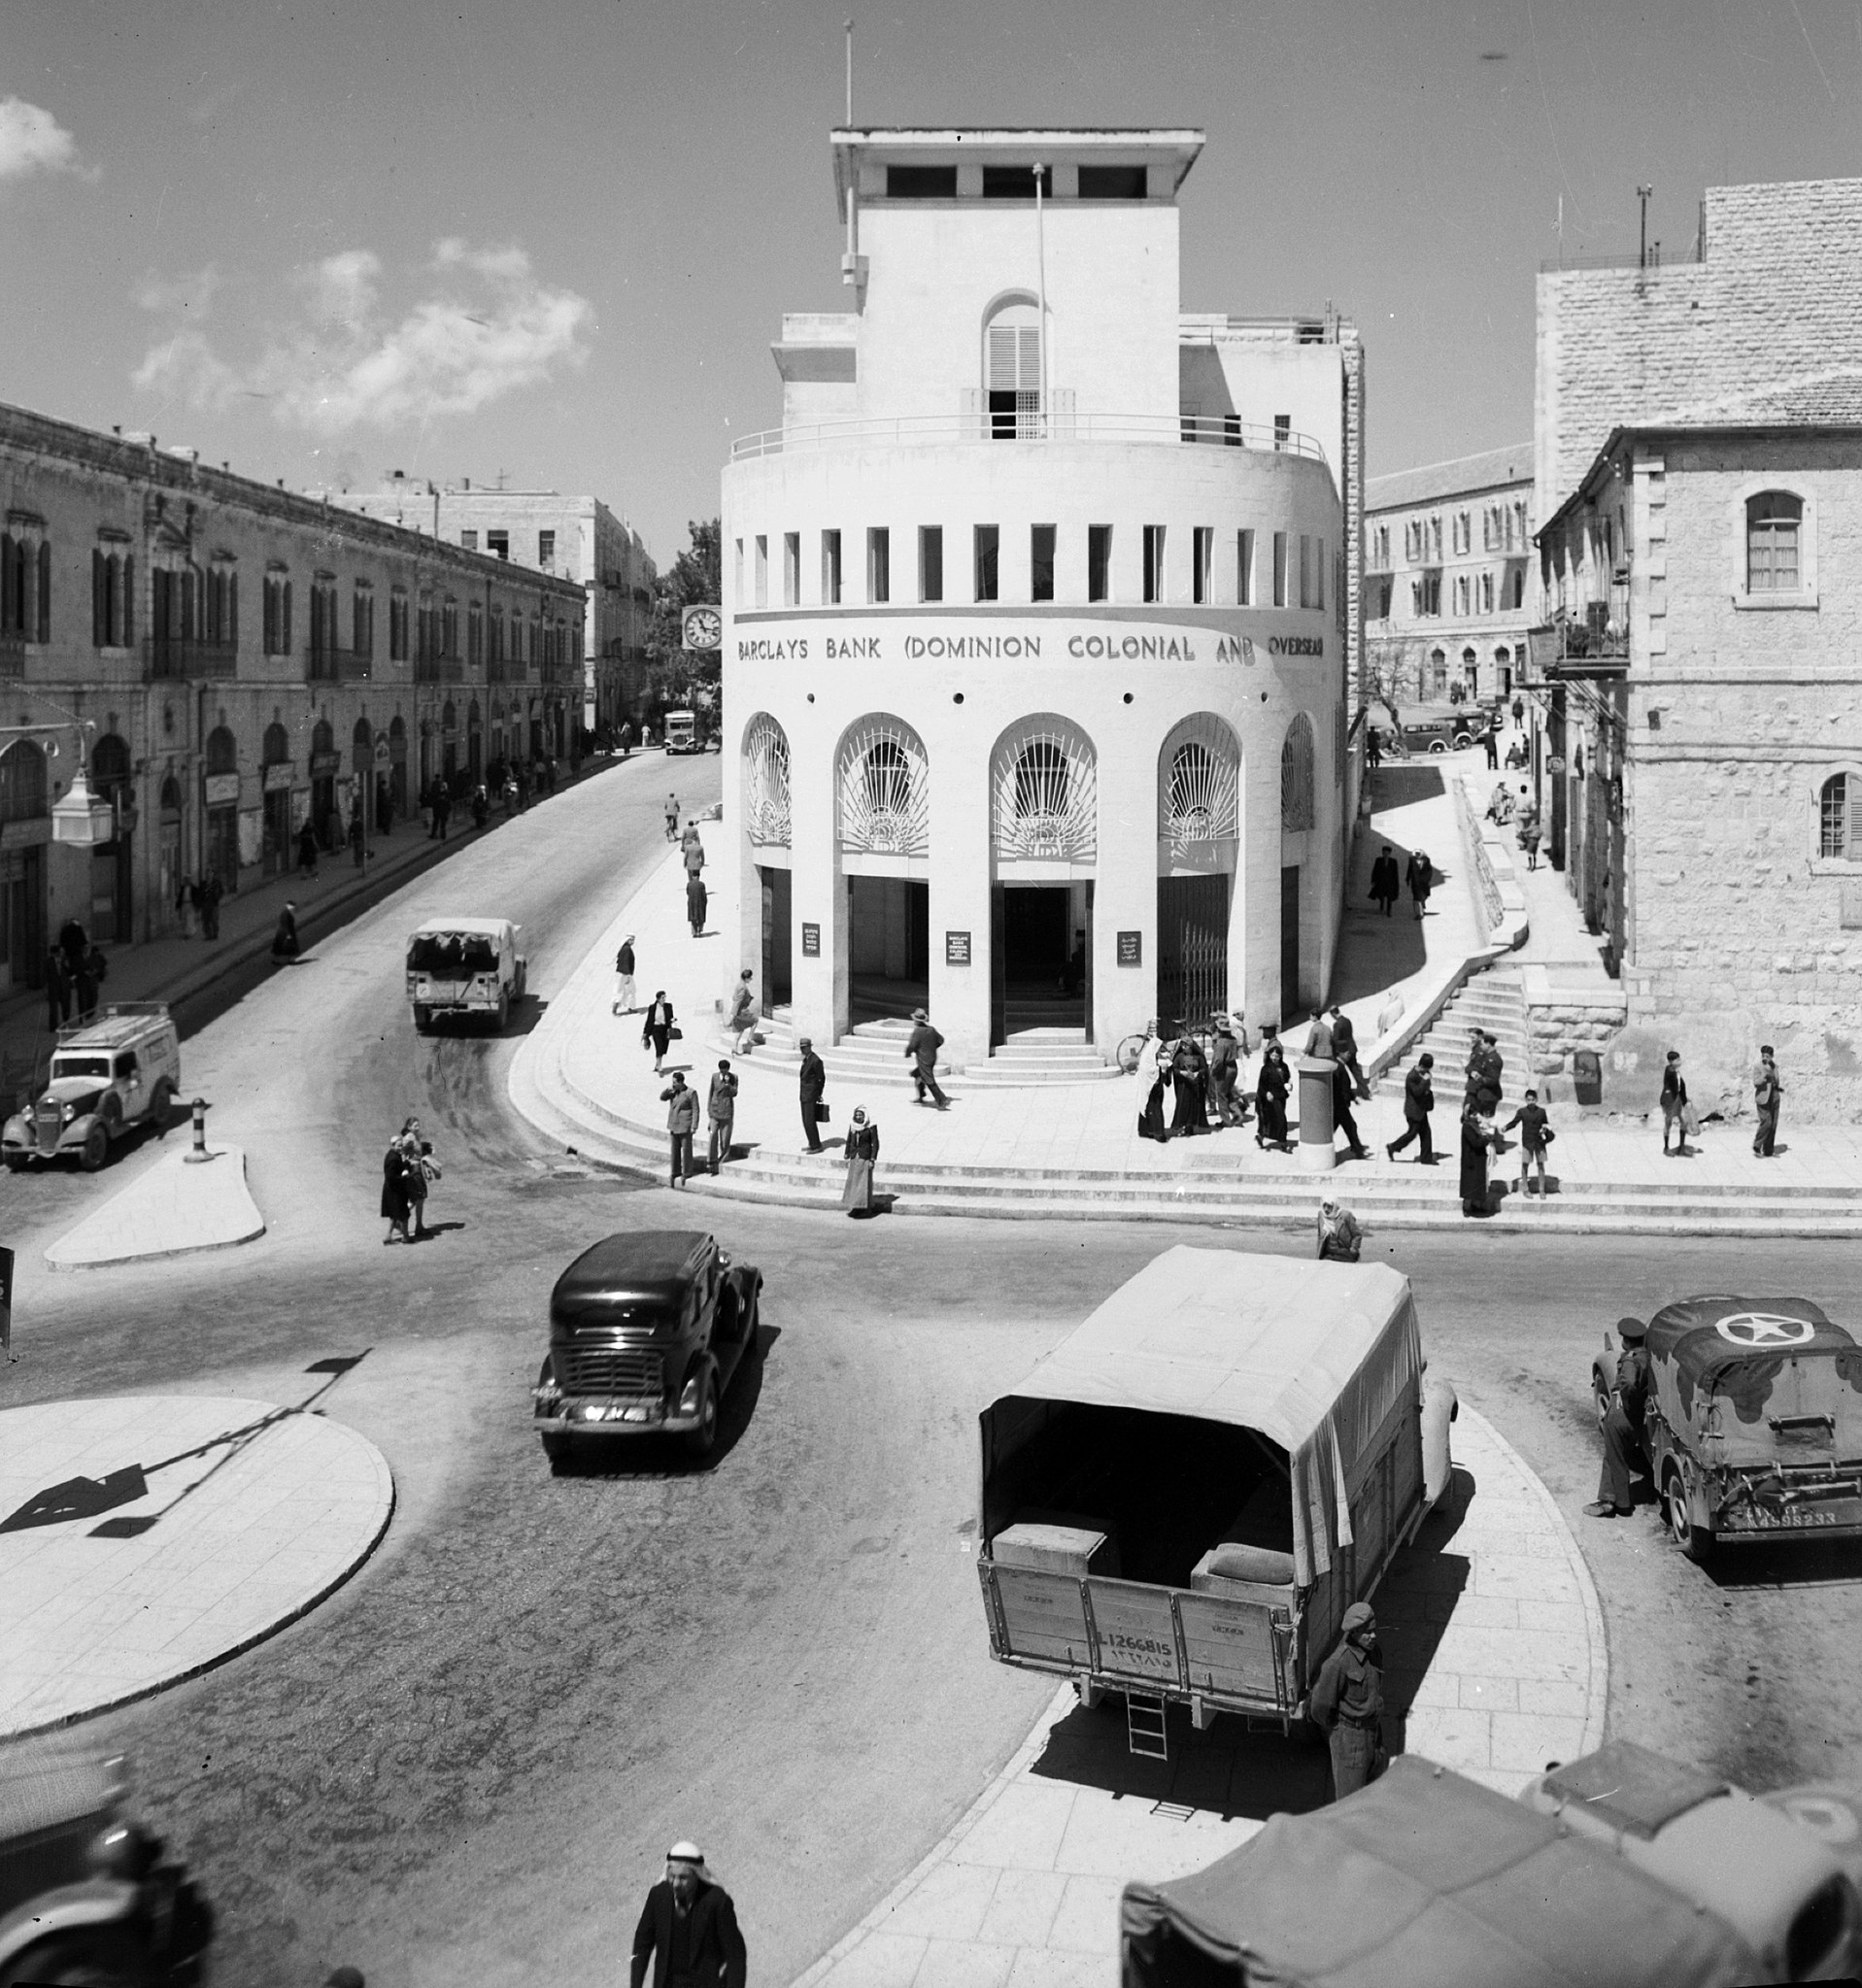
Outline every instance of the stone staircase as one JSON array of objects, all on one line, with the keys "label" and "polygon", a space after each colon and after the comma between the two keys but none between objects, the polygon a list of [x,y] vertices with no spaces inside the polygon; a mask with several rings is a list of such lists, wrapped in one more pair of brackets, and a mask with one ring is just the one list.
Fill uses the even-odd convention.
[{"label": "stone staircase", "polygon": [[1501,963],[1474,974],[1458,989],[1421,1037],[1379,1079],[1375,1088],[1384,1095],[1402,1095],[1405,1078],[1425,1051],[1433,1055],[1438,1126],[1459,1115],[1472,1028],[1493,1032],[1503,1059],[1502,1092],[1508,1111],[1516,1105],[1532,1078],[1530,1057],[1530,1024],[1521,972],[1517,966]]},{"label": "stone staircase", "polygon": [[[1033,1028],[1012,1035],[986,1062],[965,1067],[961,1074],[965,1089],[1061,1085],[1113,1078],[1120,1074],[1075,1028]],[[904,1049],[913,1025],[907,1020],[893,1018],[858,1024],[838,1044],[816,1047],[831,1083],[885,1089],[909,1089],[912,1082]],[[798,1069],[800,1054],[791,1010],[785,1007],[759,1023],[765,1039],[749,1053],[756,1064]],[[734,1040],[720,1021],[705,1037],[706,1048],[715,1055],[735,1057]],[[956,1066],[941,1057],[936,1066],[940,1081],[957,1074]]]}]

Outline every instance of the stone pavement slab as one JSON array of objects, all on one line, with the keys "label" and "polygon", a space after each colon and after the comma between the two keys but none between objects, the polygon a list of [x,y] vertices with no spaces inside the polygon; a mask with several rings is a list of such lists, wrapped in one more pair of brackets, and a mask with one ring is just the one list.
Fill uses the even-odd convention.
[{"label": "stone pavement slab", "polygon": [[101,1267],[140,1259],[166,1257],[239,1245],[265,1233],[265,1221],[248,1188],[244,1149],[223,1143],[209,1147],[209,1160],[193,1162],[179,1136],[173,1149],[46,1250],[45,1259],[51,1269],[67,1271]]},{"label": "stone pavement slab", "polygon": [[[795,1988],[929,1988],[943,1982],[1116,1988],[1118,1900],[1127,1880],[1166,1881],[1194,1872],[1251,1836],[1274,1809],[1305,1809],[1326,1800],[1324,1754],[1295,1738],[1252,1733],[1231,1716],[1200,1735],[1180,1717],[1170,1721],[1168,1764],[1131,1758],[1117,1710],[1082,1711],[1070,1684],[1058,1692],[1021,1750],[942,1841],[878,1906],[800,1977]],[[1394,1748],[1420,1754],[1510,1796],[1550,1762],[1574,1758],[1603,1742],[1608,1678],[1601,1610],[1578,1548],[1549,1494],[1498,1431],[1465,1403],[1453,1429],[1456,1488],[1395,1565],[1377,1594]],[[1513,1615],[1462,1626],[1461,1609],[1479,1614],[1493,1580],[1510,1581],[1523,1560],[1541,1571],[1542,1616],[1530,1626]]]},{"label": "stone pavement slab", "polygon": [[0,1737],[58,1727],[163,1688],[224,1662],[308,1611],[353,1574],[387,1530],[395,1499],[391,1472],[379,1451],[357,1432],[318,1413],[245,1399],[188,1396],[118,1398],[43,1403],[0,1412]]}]

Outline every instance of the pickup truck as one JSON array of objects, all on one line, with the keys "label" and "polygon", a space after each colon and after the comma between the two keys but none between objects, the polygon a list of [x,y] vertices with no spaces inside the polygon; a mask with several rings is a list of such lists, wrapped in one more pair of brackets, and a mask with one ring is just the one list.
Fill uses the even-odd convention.
[{"label": "pickup truck", "polygon": [[[1649,1322],[1646,1344],[1650,1376],[1642,1432],[1652,1476],[1670,1533],[1687,1558],[1704,1561],[1718,1545],[1806,1536],[1825,1540],[1862,1536],[1862,1344],[1810,1300],[1711,1296],[1679,1300],[1661,1309]],[[1609,1334],[1591,1373],[1599,1418],[1608,1413],[1617,1362]]]},{"label": "pickup truck", "polygon": [[679,1434],[694,1460],[707,1459],[716,1443],[720,1400],[757,1340],[762,1275],[754,1265],[734,1263],[708,1232],[685,1230],[643,1230],[611,1235],[585,1251],[558,1279],[550,1302],[550,1348],[532,1391],[534,1424],[554,1471],[563,1473],[581,1453],[655,1434]]},{"label": "pickup truck", "polygon": [[1169,1700],[1187,1703],[1199,1731],[1222,1711],[1273,1718],[1291,1732],[1349,1603],[1368,1597],[1448,1483],[1452,1390],[1425,1378],[1409,1280],[1392,1269],[1179,1246],[1162,1254],[1113,1295],[1018,1386],[981,1414],[981,1583],[992,1657],[1073,1679],[1084,1703],[1121,1692],[1134,1752],[1158,1752]]},{"label": "pickup truck", "polygon": [[527,962],[522,951],[522,928],[507,919],[446,917],[426,921],[409,939],[406,957],[406,990],[417,1032],[425,1033],[437,1017],[473,1016],[489,1021],[500,1031],[508,1025],[511,1007],[525,993]]}]

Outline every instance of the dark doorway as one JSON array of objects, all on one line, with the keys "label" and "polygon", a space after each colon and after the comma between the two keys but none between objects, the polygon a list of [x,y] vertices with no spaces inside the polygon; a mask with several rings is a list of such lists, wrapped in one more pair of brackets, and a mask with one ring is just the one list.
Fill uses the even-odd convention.
[{"label": "dark doorway", "polygon": [[1074,891],[1067,886],[1010,885],[996,887],[1001,902],[1000,934],[1002,1028],[1005,1036],[1033,1028],[1080,1028],[1086,1012],[1084,986],[1085,959],[1084,919],[1073,916]]},{"label": "dark doorway", "polygon": [[792,1001],[792,872],[785,868],[759,866],[762,907],[762,1012],[765,1017]]},{"label": "dark doorway", "polygon": [[1288,865],[1281,870],[1280,1025],[1284,1028],[1302,1012],[1301,927],[1301,865]]},{"label": "dark doorway", "polygon": [[858,876],[848,879],[850,1023],[906,1016],[929,1001],[929,885],[924,882],[906,879]]},{"label": "dark doorway", "polygon": [[1224,874],[1158,879],[1158,1015],[1168,1020],[1198,1022],[1228,1009],[1228,954],[1230,877]]}]

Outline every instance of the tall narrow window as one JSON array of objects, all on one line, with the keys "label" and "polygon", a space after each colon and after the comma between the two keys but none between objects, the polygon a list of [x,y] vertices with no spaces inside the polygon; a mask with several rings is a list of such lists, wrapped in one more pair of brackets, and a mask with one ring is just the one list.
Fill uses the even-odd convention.
[{"label": "tall narrow window", "polygon": [[538,534],[538,564],[546,570],[554,563],[556,543],[556,534],[554,530],[540,530]]},{"label": "tall narrow window", "polygon": [[1234,447],[1242,446],[1241,416],[1237,413],[1228,413],[1223,416],[1223,438],[1225,446]]},{"label": "tall narrow window", "polygon": [[1094,524],[1088,526],[1088,599],[1092,602],[1108,601],[1111,597],[1111,571],[1113,527],[1109,524]]},{"label": "tall narrow window", "polygon": [[1287,606],[1288,559],[1288,533],[1277,530],[1272,536],[1272,605],[1278,607]]},{"label": "tall narrow window", "polygon": [[973,527],[973,597],[978,602],[998,600],[999,596],[999,527],[995,524],[979,524]]},{"label": "tall narrow window", "polygon": [[1236,600],[1238,605],[1252,605],[1255,597],[1254,575],[1255,550],[1255,531],[1243,527],[1236,533]]},{"label": "tall narrow window", "polygon": [[353,592],[352,634],[352,650],[358,658],[366,659],[372,655],[373,641],[373,591],[367,583],[356,581]]},{"label": "tall narrow window", "polygon": [[1212,597],[1213,527],[1195,527],[1193,537],[1193,601],[1197,604],[1207,604]]},{"label": "tall narrow window", "polygon": [[1274,447],[1278,451],[1283,451],[1288,447],[1291,437],[1291,415],[1278,414],[1273,417]]},{"label": "tall narrow window", "polygon": [[[1005,305],[989,321],[985,329],[985,389],[991,438],[998,440],[1027,439],[1039,433],[1042,385],[1040,370],[1040,332],[1036,306],[1032,301]],[[1028,183],[1032,193],[1032,173]]]},{"label": "tall narrow window", "polygon": [[757,608],[767,606],[768,567],[767,536],[760,533],[754,539],[754,603]]},{"label": "tall narrow window", "polygon": [[783,577],[783,604],[794,607],[799,602],[800,532],[791,532],[784,535]]},{"label": "tall narrow window", "polygon": [[1052,524],[1034,524],[1031,532],[1031,599],[1035,602],[1052,601],[1055,595],[1056,526]]},{"label": "tall narrow window", "polygon": [[1316,537],[1314,541],[1314,566],[1313,579],[1314,592],[1313,607],[1323,610],[1326,604],[1326,543],[1323,537]]},{"label": "tall narrow window", "polygon": [[1780,490],[1768,490],[1747,500],[1747,562],[1746,585],[1748,591],[1797,591],[1801,586],[1800,540],[1803,506],[1801,498]]},{"label": "tall narrow window", "polygon": [[890,533],[888,527],[869,527],[867,531],[867,595],[869,603],[884,604],[890,600]]},{"label": "tall narrow window", "polygon": [[744,540],[739,536],[734,542],[733,578],[733,599],[736,606],[741,607],[745,601]]},{"label": "tall narrow window", "polygon": [[919,529],[919,559],[920,600],[926,602],[940,602],[943,598],[943,535],[941,526],[928,525]]},{"label": "tall narrow window", "polygon": [[1847,774],[1838,773],[1826,781],[1821,788],[1819,801],[1819,856],[1828,859],[1851,859],[1862,854],[1851,831],[1849,803],[1851,783]]},{"label": "tall narrow window", "polygon": [[1165,585],[1165,543],[1166,527],[1162,525],[1145,525],[1143,529],[1143,601],[1154,603],[1163,601]]},{"label": "tall narrow window", "polygon": [[822,531],[822,565],[821,597],[824,605],[839,605],[842,597],[841,534],[837,528]]},{"label": "tall narrow window", "polygon": [[404,661],[409,658],[410,639],[410,613],[408,599],[404,589],[395,587],[390,595],[389,635],[389,660]]}]

